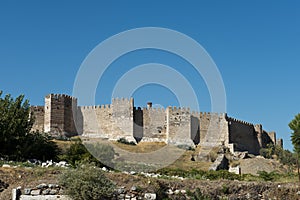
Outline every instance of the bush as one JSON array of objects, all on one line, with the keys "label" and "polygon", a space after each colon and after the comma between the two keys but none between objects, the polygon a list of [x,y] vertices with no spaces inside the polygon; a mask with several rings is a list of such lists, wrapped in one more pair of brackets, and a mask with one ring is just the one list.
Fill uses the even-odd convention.
[{"label": "bush", "polygon": [[66,171],[61,175],[59,183],[64,187],[66,194],[70,196],[74,200],[86,200],[111,199],[113,195],[115,188],[115,184],[105,176],[101,169],[96,167],[92,165],[83,165],[75,169],[70,169]]},{"label": "bush", "polygon": [[114,157],[115,153],[114,150],[111,146],[97,143],[95,144],[88,144],[84,145],[80,139],[77,139],[77,140],[73,142],[65,155],[61,155],[60,158],[61,160],[65,160],[70,164],[75,167],[79,163],[93,163],[97,165],[99,167],[105,166],[106,167],[112,166],[112,161]]},{"label": "bush", "polygon": [[275,172],[274,171],[269,173],[265,171],[258,171],[259,177],[260,178],[264,180],[265,181],[274,181],[278,179],[279,178],[279,174]]},{"label": "bush", "polygon": [[201,179],[199,180],[205,179],[216,180],[220,179],[235,180],[240,180],[242,179],[241,176],[233,173],[231,173],[225,170],[215,171],[206,171],[193,169],[193,170],[188,171],[181,169],[174,169],[165,168],[163,169],[158,170],[158,171],[160,174],[170,176],[179,176],[184,178],[197,179]]},{"label": "bush", "polygon": [[289,150],[285,150],[281,148],[281,147],[277,145],[270,144],[266,146],[268,147],[266,148],[262,148],[260,151],[260,155],[268,159],[272,158],[273,155],[276,155],[279,160],[282,164],[292,166],[296,164],[297,157],[295,153],[290,152]]},{"label": "bush", "polygon": [[125,138],[120,138],[116,141],[123,144],[132,145],[136,145],[136,143],[132,141],[130,142]]}]

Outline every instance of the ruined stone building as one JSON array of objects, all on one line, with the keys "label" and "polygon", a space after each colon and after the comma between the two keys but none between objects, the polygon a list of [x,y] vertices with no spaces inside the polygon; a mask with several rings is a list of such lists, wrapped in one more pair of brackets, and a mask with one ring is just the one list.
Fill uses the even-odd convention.
[{"label": "ruined stone building", "polygon": [[275,132],[266,132],[260,124],[256,125],[228,117],[226,113],[219,113],[191,112],[189,108],[171,107],[165,109],[153,108],[150,102],[145,108],[135,107],[133,98],[127,99],[112,99],[112,104],[108,105],[94,106],[77,106],[77,99],[68,95],[54,94],[50,94],[45,97],[45,106],[32,106],[32,111],[35,117],[35,122],[31,130],[45,132],[55,135],[73,136],[78,134],[92,138],[105,138],[111,140],[116,140],[120,138],[125,138],[129,141],[140,142],[162,142],[174,144],[213,146],[224,145],[228,147],[233,151],[247,151],[253,154],[259,154],[259,150],[265,147],[269,143],[282,145],[282,140],[276,141],[276,136]]}]

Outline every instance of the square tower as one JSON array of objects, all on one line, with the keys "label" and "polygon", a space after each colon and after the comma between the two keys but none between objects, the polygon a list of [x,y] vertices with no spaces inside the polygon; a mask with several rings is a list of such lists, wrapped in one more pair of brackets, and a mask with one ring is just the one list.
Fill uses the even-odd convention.
[{"label": "square tower", "polygon": [[59,136],[57,135],[72,136],[77,134],[76,126],[75,128],[74,116],[76,116],[77,106],[77,99],[73,97],[66,95],[62,94],[50,94],[45,97],[45,106],[44,131],[53,135]]}]

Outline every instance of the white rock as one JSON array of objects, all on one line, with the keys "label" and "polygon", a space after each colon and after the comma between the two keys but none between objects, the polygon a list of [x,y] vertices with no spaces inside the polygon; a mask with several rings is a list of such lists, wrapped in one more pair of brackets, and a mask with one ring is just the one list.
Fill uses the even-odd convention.
[{"label": "white rock", "polygon": [[168,189],[167,194],[170,195],[174,194],[175,193],[171,190],[173,189]]},{"label": "white rock", "polygon": [[156,194],[154,193],[145,193],[144,198],[147,200],[156,200]]}]

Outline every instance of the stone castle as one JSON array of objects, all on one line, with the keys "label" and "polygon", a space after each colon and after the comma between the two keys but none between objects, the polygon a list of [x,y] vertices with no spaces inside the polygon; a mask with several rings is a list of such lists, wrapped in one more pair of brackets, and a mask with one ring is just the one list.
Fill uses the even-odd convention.
[{"label": "stone castle", "polygon": [[191,112],[189,108],[169,107],[165,109],[157,108],[152,108],[152,103],[148,103],[146,108],[135,107],[133,98],[127,99],[112,99],[112,104],[108,105],[94,106],[77,106],[77,98],[62,94],[50,94],[45,97],[45,106],[32,106],[31,108],[35,121],[31,131],[40,131],[49,133],[55,136],[61,135],[68,136],[81,135],[92,138],[104,138],[112,140],[117,140],[121,138],[125,138],[129,141],[140,142],[163,142],[171,144],[198,145],[211,147],[222,145],[229,147],[232,152],[237,151],[248,151],[249,153],[257,155],[260,149],[266,147],[268,143],[282,145],[282,139],[276,140],[276,132],[267,132],[263,129],[261,123],[256,125],[228,117],[226,113],[221,113]]}]

